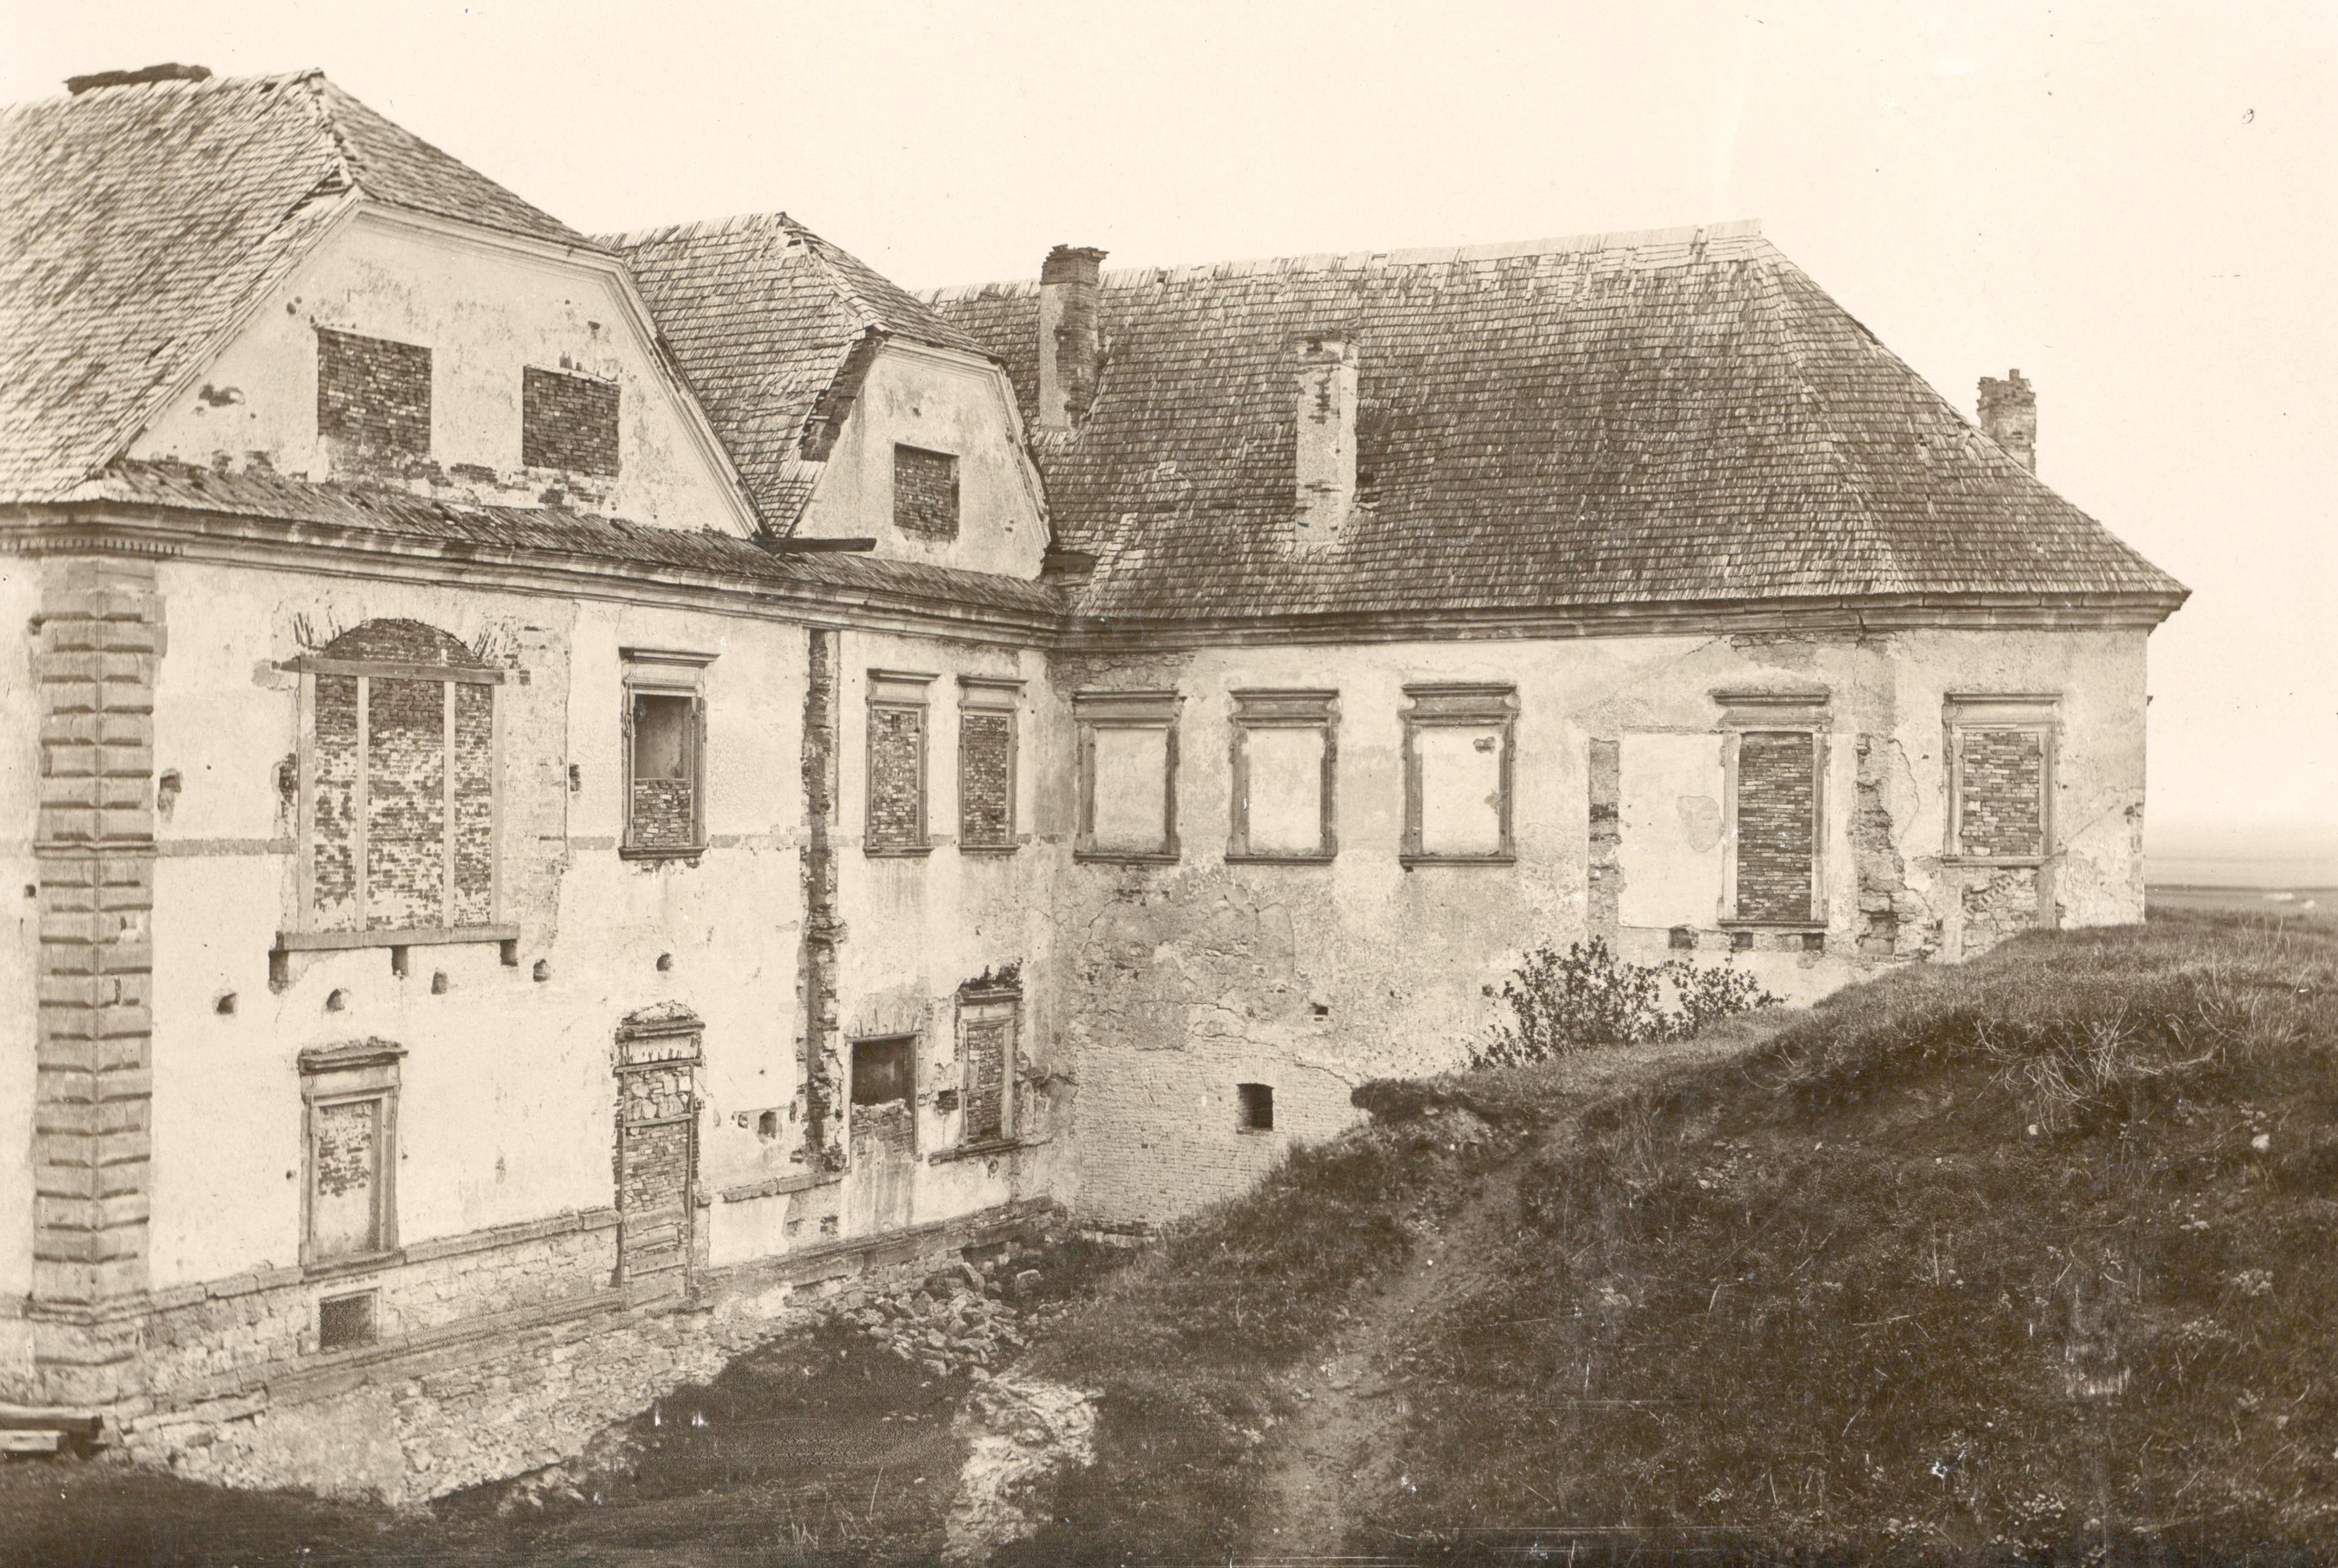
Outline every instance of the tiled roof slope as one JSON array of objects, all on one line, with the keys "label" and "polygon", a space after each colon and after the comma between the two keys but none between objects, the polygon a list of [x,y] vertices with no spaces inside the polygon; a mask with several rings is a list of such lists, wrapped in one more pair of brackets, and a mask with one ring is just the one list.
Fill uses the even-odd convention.
[{"label": "tiled roof slope", "polygon": [[[1101,299],[1106,357],[1097,402],[1076,433],[1036,441],[1057,542],[1100,557],[1076,608],[1088,615],[1138,619],[1560,609],[1857,595],[2168,596],[2163,613],[2184,590],[1999,450],[1749,224],[1464,251],[1338,257],[1106,273]],[[1336,544],[1302,555],[1293,547],[1296,339],[1314,331],[1341,333],[1361,354],[1359,505]],[[1023,283],[942,291],[935,307],[1008,366],[1027,415],[1036,405],[1036,285]]]},{"label": "tiled roof slope", "polygon": [[284,274],[353,188],[387,202],[565,244],[589,245],[581,236],[382,118],[312,72],[269,78],[163,82],[93,89],[74,96],[0,107],[0,495],[34,499],[67,488],[115,457],[159,398],[210,348],[242,307]]},{"label": "tiled roof slope", "polygon": [[894,337],[938,347],[980,352],[964,332],[926,305],[781,212],[651,230],[606,238],[629,263],[664,338],[747,483],[768,526],[783,533],[792,526],[820,475],[821,461],[805,451],[806,423],[825,393],[845,377],[853,351],[873,338]]}]

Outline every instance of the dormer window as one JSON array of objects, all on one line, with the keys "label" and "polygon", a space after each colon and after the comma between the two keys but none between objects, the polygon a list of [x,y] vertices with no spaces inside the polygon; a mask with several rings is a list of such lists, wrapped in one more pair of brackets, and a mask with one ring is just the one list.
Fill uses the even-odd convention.
[{"label": "dormer window", "polygon": [[431,450],[432,355],[427,348],[321,328],[318,328],[317,416],[319,436],[377,457],[427,457]]},{"label": "dormer window", "polygon": [[899,444],[894,449],[894,522],[898,529],[915,536],[938,540],[955,540],[959,531],[958,463],[956,456]]},{"label": "dormer window", "polygon": [[615,383],[572,372],[529,367],[524,369],[522,422],[522,462],[527,467],[555,469],[574,474],[613,476],[619,473],[619,388]]}]

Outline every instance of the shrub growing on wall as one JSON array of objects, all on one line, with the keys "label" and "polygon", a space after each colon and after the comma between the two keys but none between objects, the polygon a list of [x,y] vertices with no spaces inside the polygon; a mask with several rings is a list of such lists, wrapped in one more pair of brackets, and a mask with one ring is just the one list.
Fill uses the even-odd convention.
[{"label": "shrub growing on wall", "polygon": [[1751,975],[1728,965],[1699,965],[1684,958],[1652,965],[1631,963],[1613,956],[1604,938],[1571,944],[1563,955],[1547,944],[1530,951],[1500,993],[1511,1014],[1471,1054],[1476,1065],[1518,1065],[1540,1062],[1587,1046],[1687,1038],[1715,1021],[1781,1003]]}]

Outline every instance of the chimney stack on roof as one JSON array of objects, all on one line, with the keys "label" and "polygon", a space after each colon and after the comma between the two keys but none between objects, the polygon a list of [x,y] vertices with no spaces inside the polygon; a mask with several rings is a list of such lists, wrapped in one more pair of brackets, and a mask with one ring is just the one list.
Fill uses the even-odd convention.
[{"label": "chimney stack on roof", "polygon": [[1983,376],[1979,382],[1978,418],[1983,432],[2025,467],[2035,472],[2037,425],[2035,391],[2018,368],[2009,370],[2005,380]]},{"label": "chimney stack on roof", "polygon": [[212,72],[203,65],[165,63],[135,69],[118,69],[73,76],[66,79],[65,85],[70,94],[76,96],[94,88],[135,85],[171,81],[200,82],[211,78]]},{"label": "chimney stack on roof", "polygon": [[1359,381],[1358,357],[1344,337],[1313,333],[1298,340],[1296,456],[1297,537],[1301,550],[1311,550],[1335,542],[1351,510],[1356,495]]},{"label": "chimney stack on roof", "polygon": [[1101,367],[1100,291],[1101,263],[1107,253],[1100,249],[1056,245],[1047,254],[1041,272],[1039,303],[1038,425],[1043,431],[1070,430],[1084,417],[1094,402]]}]

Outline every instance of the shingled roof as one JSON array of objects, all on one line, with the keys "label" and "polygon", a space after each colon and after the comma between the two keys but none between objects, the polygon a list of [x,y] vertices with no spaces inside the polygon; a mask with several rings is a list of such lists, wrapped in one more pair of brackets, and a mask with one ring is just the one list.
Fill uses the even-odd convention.
[{"label": "shingled roof", "polygon": [[0,107],[0,496],[34,500],[68,489],[117,456],[153,407],[258,293],[280,279],[353,191],[389,204],[565,245],[590,247],[583,236],[373,112],[314,72],[261,78],[163,81],[97,87],[66,97]]},{"label": "shingled roof", "polygon": [[849,397],[876,346],[887,338],[979,353],[965,332],[851,256],[781,212],[681,225],[608,237],[607,242],[627,259],[663,334],[740,470],[769,528],[786,533],[811,494],[825,458],[815,416],[840,397]]},{"label": "shingled roof", "polygon": [[[1329,257],[1105,274],[1100,299],[1105,353],[1099,396],[1078,429],[1036,443],[1058,543],[1099,556],[1077,607],[1086,614],[1140,621],[1562,609],[1876,596],[2014,596],[2038,601],[2139,600],[2164,614],[2185,591],[1979,434],[1749,223],[1469,250]],[[1295,342],[1316,332],[1341,334],[1361,356],[1358,505],[1336,544],[1302,554],[1294,544]],[[1027,415],[1036,404],[1037,289],[1028,282],[940,291],[934,307],[1007,366]]]}]

